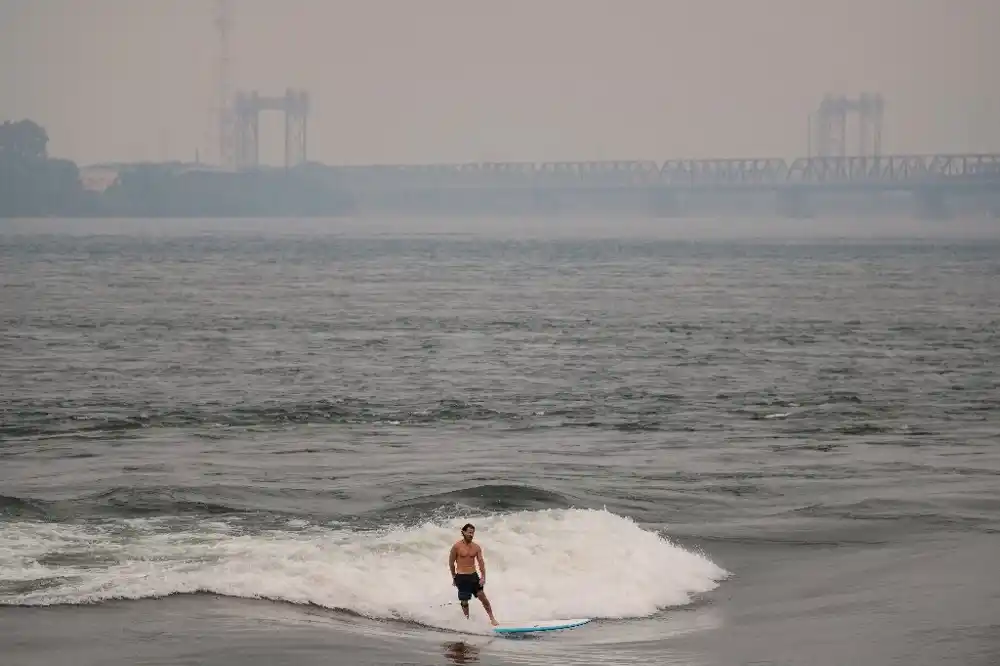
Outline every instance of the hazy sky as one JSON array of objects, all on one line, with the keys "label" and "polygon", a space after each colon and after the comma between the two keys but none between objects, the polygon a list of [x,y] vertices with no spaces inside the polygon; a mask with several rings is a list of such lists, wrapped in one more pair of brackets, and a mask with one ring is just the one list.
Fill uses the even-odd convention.
[{"label": "hazy sky", "polygon": [[[312,96],[309,157],[328,163],[368,163],[503,160],[646,159],[804,155],[807,115],[826,93],[882,92],[886,99],[884,152],[1000,151],[1000,0],[431,0],[233,0],[232,77],[234,86],[279,95],[287,86],[308,88]],[[0,0],[0,119],[34,118],[49,130],[51,152],[86,164],[104,160],[191,159],[199,148],[204,159],[217,161],[215,130],[218,42],[213,24],[214,0]],[[283,132],[280,113],[262,116],[262,162],[281,164]]]}]

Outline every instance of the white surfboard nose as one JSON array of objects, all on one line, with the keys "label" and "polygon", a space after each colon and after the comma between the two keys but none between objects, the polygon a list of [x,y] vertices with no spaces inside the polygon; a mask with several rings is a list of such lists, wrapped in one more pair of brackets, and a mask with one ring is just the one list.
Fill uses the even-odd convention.
[{"label": "white surfboard nose", "polygon": [[510,623],[505,623],[493,628],[494,632],[499,633],[528,633],[542,631],[553,631],[573,628],[581,626],[591,621],[591,618],[578,618],[576,619],[566,619],[539,621],[531,621],[514,624]]}]

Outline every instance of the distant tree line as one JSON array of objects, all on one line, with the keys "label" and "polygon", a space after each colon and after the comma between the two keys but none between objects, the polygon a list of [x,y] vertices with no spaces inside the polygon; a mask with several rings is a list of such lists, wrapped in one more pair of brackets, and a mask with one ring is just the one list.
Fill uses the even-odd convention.
[{"label": "distant tree line", "polygon": [[92,203],[81,186],[79,169],[73,161],[49,158],[47,150],[48,138],[46,130],[28,119],[15,122],[5,121],[0,125],[0,216],[9,217],[57,216],[74,214]]},{"label": "distant tree line", "polygon": [[341,215],[351,212],[352,200],[344,190],[332,186],[307,165],[296,169],[231,173],[182,169],[170,164],[148,164],[131,166],[121,171],[113,183],[102,192],[90,191],[83,186],[79,167],[71,160],[49,158],[47,149],[49,138],[45,128],[30,120],[0,123],[0,217],[35,217],[52,216],[75,217],[208,217]]}]

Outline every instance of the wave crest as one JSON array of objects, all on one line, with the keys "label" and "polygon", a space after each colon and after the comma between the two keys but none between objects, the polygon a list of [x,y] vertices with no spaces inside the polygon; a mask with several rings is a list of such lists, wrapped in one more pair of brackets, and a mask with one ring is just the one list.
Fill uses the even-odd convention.
[{"label": "wave crest", "polygon": [[[555,509],[446,520],[368,532],[292,521],[286,529],[248,535],[222,521],[197,520],[184,529],[146,518],[103,527],[22,522],[10,523],[0,537],[0,565],[19,586],[0,590],[0,603],[25,605],[80,604],[112,599],[136,599],[197,592],[287,601],[349,611],[374,618],[401,619],[447,628],[465,627],[445,568],[448,551],[466,519],[476,523],[487,566],[487,589],[499,619],[578,617],[616,618],[648,616],[663,608],[688,604],[695,595],[711,590],[729,574],[702,554],[688,551],[627,519],[604,510]],[[473,604],[475,619],[486,622],[481,608]]]}]

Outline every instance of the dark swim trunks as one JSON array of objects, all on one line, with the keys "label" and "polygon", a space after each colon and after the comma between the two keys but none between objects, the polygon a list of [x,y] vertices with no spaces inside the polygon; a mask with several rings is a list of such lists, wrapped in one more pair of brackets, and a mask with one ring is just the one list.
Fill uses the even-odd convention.
[{"label": "dark swim trunks", "polygon": [[456,574],[454,577],[455,584],[458,589],[458,599],[461,601],[467,601],[484,589],[480,582],[480,578],[478,573],[469,573],[467,574]]}]

